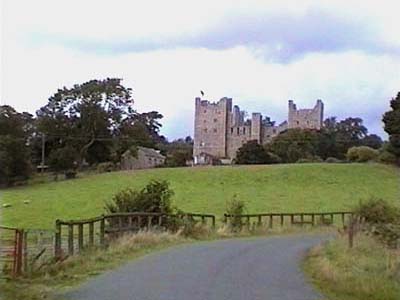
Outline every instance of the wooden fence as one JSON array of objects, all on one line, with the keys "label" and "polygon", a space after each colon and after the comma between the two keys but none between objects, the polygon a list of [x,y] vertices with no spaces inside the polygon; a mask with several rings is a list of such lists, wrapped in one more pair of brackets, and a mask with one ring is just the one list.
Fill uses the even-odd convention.
[{"label": "wooden fence", "polygon": [[285,224],[296,225],[309,225],[314,226],[319,224],[324,225],[335,224],[339,216],[339,220],[344,227],[348,222],[353,215],[353,212],[328,212],[320,213],[312,212],[310,213],[272,213],[252,214],[234,215],[228,214],[224,214],[224,223],[230,224],[236,220],[240,220],[240,224],[244,224],[248,226],[252,225],[252,220],[255,220],[254,224],[258,226],[263,226],[267,225],[269,228],[273,228],[276,224],[283,227]]},{"label": "wooden fence", "polygon": [[136,232],[142,229],[158,228],[163,230],[168,229],[172,229],[180,225],[187,225],[196,222],[200,222],[205,225],[209,225],[214,228],[215,226],[215,216],[207,214],[174,214],[152,213],[132,212],[134,213],[120,213],[104,215],[94,218],[82,220],[73,220],[67,221],[57,220],[54,247],[55,257],[61,257],[67,254],[70,256],[77,252],[81,252],[84,249],[96,246],[104,247],[110,240],[117,237],[126,232]]}]

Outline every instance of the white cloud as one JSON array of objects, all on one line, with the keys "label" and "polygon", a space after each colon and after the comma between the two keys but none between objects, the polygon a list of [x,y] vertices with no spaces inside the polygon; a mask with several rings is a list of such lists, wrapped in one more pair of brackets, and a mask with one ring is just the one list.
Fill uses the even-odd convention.
[{"label": "white cloud", "polygon": [[116,55],[97,55],[66,48],[53,44],[33,44],[25,38],[34,31],[41,33],[54,33],[61,36],[72,35],[87,38],[110,40],[120,37],[140,36],[145,39],[188,33],[193,35],[217,24],[227,14],[249,14],[262,11],[277,12],[288,10],[292,14],[300,15],[316,5],[358,18],[367,18],[390,42],[397,43],[400,25],[394,9],[383,5],[367,5],[375,2],[363,2],[363,10],[358,9],[356,4],[361,2],[346,2],[346,10],[343,10],[345,1],[302,1],[302,6],[297,6],[291,1],[270,2],[266,5],[256,1],[237,2],[233,5],[227,5],[228,1],[173,1],[151,2],[145,5],[131,5],[132,1],[95,1],[26,1],[6,0],[3,20],[1,92],[1,101],[14,106],[19,110],[36,111],[58,88],[84,82],[93,78],[118,77],[124,78],[124,85],[133,88],[137,108],[142,111],[157,110],[165,115],[163,133],[170,138],[192,135],[194,99],[202,88],[206,93],[206,98],[217,100],[224,96],[233,97],[235,102],[249,112],[260,111],[279,122],[287,118],[287,99],[293,99],[302,107],[312,106],[319,97],[326,103],[326,114],[340,117],[359,116],[365,119],[370,130],[375,133],[383,134],[380,122],[381,114],[388,109],[389,99],[395,95],[400,88],[400,61],[398,57],[382,54],[369,54],[354,51],[326,54],[310,54],[296,61],[286,64],[271,63],[260,58],[255,50],[243,46],[222,50],[210,50],[202,48],[174,48],[136,53],[127,53]]}]

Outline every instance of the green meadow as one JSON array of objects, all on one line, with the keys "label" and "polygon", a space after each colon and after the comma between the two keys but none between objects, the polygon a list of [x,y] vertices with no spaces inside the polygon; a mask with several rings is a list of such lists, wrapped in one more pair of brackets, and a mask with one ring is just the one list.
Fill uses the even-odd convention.
[{"label": "green meadow", "polygon": [[96,216],[104,213],[104,201],[109,201],[116,192],[127,187],[138,189],[144,187],[150,179],[167,179],[175,193],[173,200],[175,206],[187,212],[210,213],[220,216],[224,213],[227,202],[234,197],[246,201],[248,213],[275,212],[319,212],[339,210],[350,210],[355,204],[372,197],[381,198],[400,206],[400,172],[398,168],[379,164],[321,164],[296,164],[245,166],[233,166],[159,169],[117,172],[87,175],[71,180],[33,184],[29,186],[0,190],[0,202],[12,205],[7,208],[1,208],[0,224],[28,228],[52,229],[56,219],[76,219]]}]

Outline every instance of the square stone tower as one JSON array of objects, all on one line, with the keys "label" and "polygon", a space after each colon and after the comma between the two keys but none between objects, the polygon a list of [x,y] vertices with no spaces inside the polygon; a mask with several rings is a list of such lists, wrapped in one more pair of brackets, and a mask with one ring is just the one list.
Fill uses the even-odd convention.
[{"label": "square stone tower", "polygon": [[288,128],[314,129],[319,130],[322,128],[323,124],[324,105],[322,100],[318,100],[314,108],[310,109],[297,109],[297,107],[293,100],[289,100],[288,105]]},{"label": "square stone tower", "polygon": [[195,113],[194,136],[194,144],[193,155],[197,156],[204,153],[220,158],[225,158],[227,155],[227,147],[226,138],[228,115],[232,110],[232,99],[224,97],[219,101],[215,103],[210,102],[197,97],[195,100]]}]

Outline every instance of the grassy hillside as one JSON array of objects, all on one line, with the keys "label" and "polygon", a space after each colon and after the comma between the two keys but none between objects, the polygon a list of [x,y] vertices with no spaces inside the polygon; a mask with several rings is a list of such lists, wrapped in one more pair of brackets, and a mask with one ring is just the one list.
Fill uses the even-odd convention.
[{"label": "grassy hillside", "polygon": [[[53,228],[55,219],[72,219],[95,216],[103,213],[104,202],[110,199],[115,192],[126,187],[141,188],[151,179],[168,179],[175,193],[174,204],[185,211],[214,213],[220,215],[224,213],[226,202],[236,195],[247,202],[248,211],[252,213],[260,212],[285,211],[318,211],[345,210],[350,208],[361,200],[373,197],[381,197],[393,203],[400,203],[400,179],[399,170],[389,166],[373,164],[293,164],[295,165],[239,166],[192,168],[158,169],[131,172],[118,172],[93,175],[74,180],[33,185],[26,187],[9,189],[0,191],[0,202],[13,204],[10,208],[1,209],[1,224],[37,228]],[[30,204],[24,204],[24,200],[29,200]]]}]

